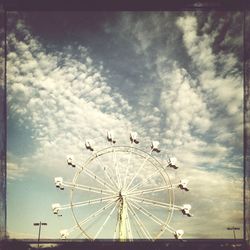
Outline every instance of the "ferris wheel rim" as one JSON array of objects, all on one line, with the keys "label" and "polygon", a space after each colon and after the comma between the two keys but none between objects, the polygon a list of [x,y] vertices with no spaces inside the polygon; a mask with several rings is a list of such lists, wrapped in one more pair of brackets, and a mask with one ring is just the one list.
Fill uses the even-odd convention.
[{"label": "ferris wheel rim", "polygon": [[[107,147],[98,151],[93,153],[83,164],[80,170],[75,173],[72,184],[76,184],[77,181],[83,170],[87,168],[95,159],[102,156],[106,154],[112,153],[114,149],[117,152],[128,153],[132,153],[145,159],[153,166],[156,168],[158,173],[159,173],[166,184],[171,186],[171,180],[169,176],[162,166],[162,164],[153,156],[147,152],[143,150],[136,147],[128,146],[116,146],[112,145],[114,146]],[[168,192],[168,196],[170,207],[168,215],[164,223],[160,228],[160,230],[156,237],[150,240],[153,240],[159,238],[166,230],[166,228],[170,228],[169,223],[173,215],[174,211],[172,208],[174,204],[174,188],[173,190],[172,188],[167,190]],[[82,233],[87,239],[92,240],[93,240],[93,236],[92,238],[82,227],[79,223],[76,215],[75,214],[73,204],[73,197],[75,189],[76,188],[72,188],[70,194],[70,199],[71,209],[73,216],[75,222],[78,227]]]}]

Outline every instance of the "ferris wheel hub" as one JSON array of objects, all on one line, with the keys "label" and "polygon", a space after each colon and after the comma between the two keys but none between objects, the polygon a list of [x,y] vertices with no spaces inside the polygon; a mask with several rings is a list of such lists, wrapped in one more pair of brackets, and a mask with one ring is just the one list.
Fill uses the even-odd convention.
[{"label": "ferris wheel hub", "polygon": [[127,194],[125,190],[121,189],[119,193],[119,195],[123,197],[127,195],[125,194]]}]

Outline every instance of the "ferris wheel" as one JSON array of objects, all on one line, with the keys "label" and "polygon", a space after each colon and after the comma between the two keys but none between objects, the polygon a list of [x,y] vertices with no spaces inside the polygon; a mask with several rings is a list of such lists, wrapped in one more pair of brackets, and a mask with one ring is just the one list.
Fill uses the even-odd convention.
[{"label": "ferris wheel", "polygon": [[137,132],[131,132],[129,137],[130,141],[130,145],[126,146],[117,146],[112,132],[107,131],[107,139],[109,146],[99,150],[95,150],[95,144],[94,140],[85,140],[85,146],[91,153],[88,159],[82,164],[77,163],[72,155],[67,155],[67,165],[77,170],[72,181],[67,181],[60,177],[55,177],[55,184],[58,189],[63,190],[66,188],[70,188],[70,203],[63,205],[56,203],[52,204],[52,209],[54,214],[59,215],[61,210],[71,210],[73,215],[74,225],[70,228],[61,230],[60,233],[62,239],[79,236],[90,240],[101,239],[111,239],[125,241],[125,240],[142,239],[155,240],[163,237],[167,234],[171,234],[177,239],[181,239],[184,233],[182,229],[177,230],[170,226],[170,222],[174,212],[177,210],[185,216],[191,217],[191,204],[175,205],[175,201],[174,190],[178,188],[185,191],[189,191],[187,184],[189,180],[183,179],[176,183],[172,183],[167,172],[168,168],[177,169],[175,158],[169,157],[166,164],[161,163],[155,156],[160,150],[158,141],[152,141],[147,152],[135,146],[139,143]]}]

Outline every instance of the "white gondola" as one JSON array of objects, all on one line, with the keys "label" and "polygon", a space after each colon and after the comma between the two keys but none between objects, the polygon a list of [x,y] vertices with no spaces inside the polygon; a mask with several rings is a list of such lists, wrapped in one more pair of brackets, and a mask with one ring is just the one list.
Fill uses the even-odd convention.
[{"label": "white gondola", "polygon": [[74,157],[73,155],[68,155],[67,158],[67,164],[70,166],[75,167],[76,166],[75,162]]},{"label": "white gondola", "polygon": [[189,181],[187,179],[183,179],[179,181],[181,182],[180,183],[178,187],[183,190],[188,191],[190,190],[188,189],[187,185]]},{"label": "white gondola", "polygon": [[181,230],[176,230],[174,234],[174,237],[177,239],[181,239],[184,234],[184,231],[180,229]]},{"label": "white gondola", "polygon": [[158,148],[160,143],[158,142],[160,141],[152,141],[151,143],[151,147],[152,151],[154,151],[158,153],[160,152],[160,149]]},{"label": "white gondola", "polygon": [[91,150],[89,151],[94,151],[94,143],[95,145],[94,140],[90,139],[89,139],[85,141],[85,145],[86,149]]},{"label": "white gondola", "polygon": [[56,187],[61,189],[62,191],[64,189],[63,184],[63,178],[61,177],[55,177],[54,180]]},{"label": "white gondola", "polygon": [[190,214],[191,206],[190,204],[184,204],[181,211],[182,211],[183,215],[188,215],[186,216],[191,217],[194,215]]},{"label": "white gondola", "polygon": [[131,132],[130,135],[130,139],[131,143],[133,143],[138,144],[139,142],[137,138],[138,136],[137,132]]},{"label": "white gondola", "polygon": [[69,234],[68,230],[66,229],[60,231],[61,239],[64,239],[68,238]]},{"label": "white gondola", "polygon": [[174,157],[170,157],[168,160],[168,167],[173,167],[171,168],[177,169],[178,167],[176,165],[177,159]]},{"label": "white gondola", "polygon": [[54,214],[58,214],[59,210],[60,210],[61,206],[59,203],[55,203],[53,204],[52,205],[52,209]]},{"label": "white gondola", "polygon": [[107,131],[107,140],[112,143],[115,144],[116,142],[114,138],[114,135],[112,131]]}]

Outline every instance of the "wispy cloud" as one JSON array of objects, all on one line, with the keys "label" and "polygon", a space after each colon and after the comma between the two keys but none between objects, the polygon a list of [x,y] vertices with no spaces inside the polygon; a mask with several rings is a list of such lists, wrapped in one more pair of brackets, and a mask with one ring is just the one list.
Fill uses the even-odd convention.
[{"label": "wispy cloud", "polygon": [[[233,115],[241,111],[242,111],[242,74],[235,75],[230,72],[236,65],[237,61],[235,57],[232,53],[226,54],[221,53],[218,55],[214,54],[212,47],[216,36],[219,36],[215,30],[212,34],[203,33],[202,35],[198,35],[197,20],[195,16],[186,16],[178,19],[177,21],[177,25],[183,32],[183,39],[188,53],[191,57],[194,63],[200,72],[199,79],[202,87],[205,91],[210,92],[213,102],[220,102],[220,106],[223,105],[225,110],[229,115]],[[225,69],[227,69],[227,74],[224,72],[216,72],[216,64],[218,61],[222,63]],[[242,39],[242,30],[237,31]],[[241,45],[242,47],[242,40]]]},{"label": "wispy cloud", "polygon": [[22,179],[22,178],[26,173],[29,170],[25,168],[25,167],[17,165],[17,164],[12,162],[8,162],[7,165],[7,176],[8,180],[18,180]]}]

